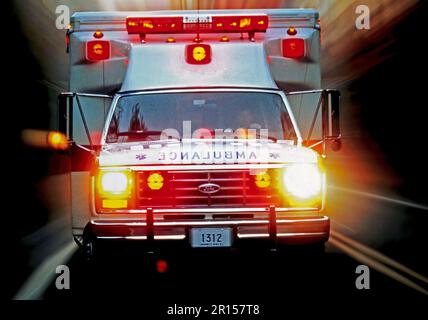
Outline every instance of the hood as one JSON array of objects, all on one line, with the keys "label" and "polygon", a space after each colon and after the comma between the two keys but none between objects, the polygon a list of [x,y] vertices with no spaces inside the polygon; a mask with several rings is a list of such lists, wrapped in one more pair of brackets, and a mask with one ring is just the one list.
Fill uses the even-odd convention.
[{"label": "hood", "polygon": [[205,164],[245,164],[278,163],[316,163],[318,160],[318,154],[313,150],[303,147],[293,145],[289,142],[283,141],[273,142],[227,141],[208,142],[199,140],[192,140],[185,142],[165,141],[113,144],[105,145],[102,149],[99,156],[99,166],[106,166],[156,165]]}]

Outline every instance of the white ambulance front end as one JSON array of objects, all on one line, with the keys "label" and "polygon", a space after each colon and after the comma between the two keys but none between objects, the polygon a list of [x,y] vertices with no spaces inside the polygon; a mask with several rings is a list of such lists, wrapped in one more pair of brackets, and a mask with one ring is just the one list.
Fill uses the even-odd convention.
[{"label": "white ambulance front end", "polygon": [[[126,240],[138,242],[152,250],[159,247],[176,249],[176,245],[191,248],[233,248],[247,245],[275,248],[282,245],[301,244],[322,244],[329,239],[330,224],[328,216],[323,214],[326,191],[326,174],[317,152],[302,146],[302,137],[286,95],[278,86],[272,75],[275,63],[296,59],[307,50],[291,36],[291,41],[266,41],[260,33],[267,30],[268,16],[264,14],[230,15],[220,13],[206,16],[204,24],[193,22],[192,15],[176,17],[172,15],[148,18],[127,18],[127,28],[131,38],[110,43],[84,39],[88,53],[111,56],[114,45],[121,48],[120,64],[127,66],[120,89],[113,98],[100,139],[100,148],[94,152],[94,161],[87,175],[90,195],[88,200],[74,202],[74,231],[76,237],[83,237],[83,243],[91,248],[96,241]],[[277,42],[292,57],[267,55],[266,50],[271,50]],[[302,66],[319,71],[318,60],[313,63],[302,58]],[[82,180],[78,183],[72,183],[74,193],[80,192]],[[216,32],[199,29],[199,28],[227,28]],[[287,75],[277,71],[279,79],[287,79]],[[181,23],[181,32],[170,31]],[[103,82],[113,81],[105,78],[106,72],[102,68]],[[88,204],[90,211],[80,210]],[[301,74],[296,71],[292,79]]]},{"label": "white ambulance front end", "polygon": [[119,94],[115,100],[109,119],[109,125],[103,135],[104,143],[98,159],[98,168],[93,177],[93,215],[89,225],[92,235],[99,239],[129,239],[154,241],[168,240],[181,241],[193,247],[228,247],[243,244],[246,239],[268,240],[269,245],[326,242],[329,234],[329,218],[321,214],[324,205],[325,193],[325,175],[317,153],[309,149],[296,145],[301,138],[288,108],[285,95],[277,90],[255,89],[208,88],[196,89],[165,90]]}]

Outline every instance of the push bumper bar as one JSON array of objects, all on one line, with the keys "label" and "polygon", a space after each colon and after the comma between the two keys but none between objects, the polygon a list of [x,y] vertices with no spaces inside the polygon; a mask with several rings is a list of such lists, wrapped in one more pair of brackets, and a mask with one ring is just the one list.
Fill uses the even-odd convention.
[{"label": "push bumper bar", "polygon": [[267,210],[269,214],[267,219],[242,219],[196,220],[155,220],[153,209],[147,209],[145,219],[94,219],[88,224],[87,228],[93,236],[99,239],[112,239],[145,240],[148,246],[159,242],[158,240],[185,240],[189,238],[189,229],[197,227],[207,228],[212,227],[228,227],[232,228],[235,240],[254,239],[261,239],[268,240],[271,245],[275,247],[278,243],[291,244],[304,244],[325,242],[329,239],[330,222],[328,217],[318,215],[278,217],[275,206],[270,206]]}]

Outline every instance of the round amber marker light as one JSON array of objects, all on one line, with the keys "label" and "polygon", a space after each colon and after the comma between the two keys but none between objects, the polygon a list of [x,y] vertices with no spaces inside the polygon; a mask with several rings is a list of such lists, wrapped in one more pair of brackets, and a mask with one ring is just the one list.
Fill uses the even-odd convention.
[{"label": "round amber marker light", "polygon": [[269,174],[265,172],[264,173],[260,173],[255,176],[255,183],[257,187],[262,188],[266,188],[270,186],[271,182],[271,178]]},{"label": "round amber marker light", "polygon": [[206,52],[203,46],[198,46],[193,49],[193,59],[196,61],[201,61],[205,59],[206,57]]},{"label": "round amber marker light", "polygon": [[59,132],[50,132],[47,137],[48,142],[48,146],[54,149],[61,150],[66,150],[69,146],[67,137],[63,134]]},{"label": "round amber marker light", "polygon": [[162,175],[158,173],[154,173],[150,174],[147,180],[147,184],[150,189],[153,190],[159,190],[162,188],[164,183],[164,179]]},{"label": "round amber marker light", "polygon": [[99,39],[103,38],[104,35],[103,32],[99,31],[96,31],[93,36],[95,37],[93,38]]},{"label": "round amber marker light", "polygon": [[287,30],[287,34],[293,36],[297,34],[297,30],[293,27],[291,27]]}]

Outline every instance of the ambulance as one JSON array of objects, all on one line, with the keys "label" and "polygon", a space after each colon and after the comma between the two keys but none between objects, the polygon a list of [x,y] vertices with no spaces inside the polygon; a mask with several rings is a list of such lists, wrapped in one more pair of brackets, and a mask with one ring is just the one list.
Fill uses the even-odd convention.
[{"label": "ambulance", "polygon": [[300,245],[314,245],[322,247],[329,237],[330,221],[325,209],[327,173],[323,163],[327,150],[340,148],[339,104],[340,94],[337,90],[321,89],[320,48],[320,26],[318,12],[308,9],[265,9],[261,10],[219,10],[128,12],[83,12],[74,14],[67,35],[67,51],[69,55],[69,92],[62,93],[58,99],[59,131],[67,137],[71,196],[72,232],[75,240],[92,257],[98,246],[119,241],[126,244],[136,242],[149,251],[158,249],[217,250],[221,248],[265,247],[272,249]]}]

